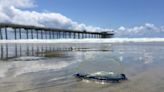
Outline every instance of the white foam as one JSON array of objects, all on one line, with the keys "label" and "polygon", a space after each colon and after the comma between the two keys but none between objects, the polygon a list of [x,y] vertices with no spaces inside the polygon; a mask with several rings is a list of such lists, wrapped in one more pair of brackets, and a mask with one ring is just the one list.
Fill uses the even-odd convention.
[{"label": "white foam", "polygon": [[118,43],[133,42],[164,42],[164,38],[110,38],[108,39],[52,39],[46,40],[32,39],[34,40],[30,39],[26,40],[27,39],[22,40],[24,39],[20,40],[0,40],[0,43]]},{"label": "white foam", "polygon": [[30,56],[24,56],[22,57],[15,58],[10,60],[13,61],[32,61],[35,60],[33,61],[44,59],[44,57],[40,57]]}]

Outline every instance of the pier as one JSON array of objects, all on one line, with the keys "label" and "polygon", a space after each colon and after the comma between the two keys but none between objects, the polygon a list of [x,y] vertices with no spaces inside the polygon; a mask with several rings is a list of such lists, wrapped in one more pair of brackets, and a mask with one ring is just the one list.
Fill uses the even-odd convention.
[{"label": "pier", "polygon": [[40,27],[27,25],[11,24],[4,23],[0,23],[0,39],[3,40],[16,39],[14,40],[21,39],[76,39],[93,38],[110,38],[114,36],[113,32],[92,32],[84,30],[85,31],[76,30],[60,29],[44,27]]}]

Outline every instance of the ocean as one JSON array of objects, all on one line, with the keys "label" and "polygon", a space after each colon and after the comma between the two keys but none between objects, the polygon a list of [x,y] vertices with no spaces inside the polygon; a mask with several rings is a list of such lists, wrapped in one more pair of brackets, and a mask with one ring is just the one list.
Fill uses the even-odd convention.
[{"label": "ocean", "polygon": [[[47,43],[38,42],[28,43],[24,42],[12,43],[7,43],[2,42],[0,45],[0,92],[163,92],[164,88],[164,73],[163,75],[164,67],[164,56],[164,43],[159,41],[140,41],[139,39],[136,41],[129,41],[105,42],[87,42],[59,43],[55,43],[51,42]],[[80,81],[72,75],[76,73],[93,73],[99,71],[104,71],[109,72],[122,73],[126,74],[128,80],[117,83],[103,83],[92,81]]]}]

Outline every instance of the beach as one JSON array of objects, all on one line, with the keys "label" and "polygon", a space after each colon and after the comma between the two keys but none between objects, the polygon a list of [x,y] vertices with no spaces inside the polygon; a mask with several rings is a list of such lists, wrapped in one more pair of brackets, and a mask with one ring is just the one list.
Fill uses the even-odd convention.
[{"label": "beach", "polygon": [[[85,92],[92,92],[90,91],[99,92],[110,92],[108,91],[117,92],[162,92],[164,88],[164,80],[163,82],[164,75],[162,71],[164,70],[163,66],[164,42],[126,42],[122,43],[118,42],[112,43],[74,43],[76,42],[68,43],[24,43],[18,42],[20,43],[1,43],[0,46],[1,50],[0,71],[0,91],[5,92]],[[120,73],[125,73],[128,79],[129,80],[118,83],[102,83],[90,81],[79,81],[72,75],[79,72],[82,73],[92,73],[102,71]]]}]

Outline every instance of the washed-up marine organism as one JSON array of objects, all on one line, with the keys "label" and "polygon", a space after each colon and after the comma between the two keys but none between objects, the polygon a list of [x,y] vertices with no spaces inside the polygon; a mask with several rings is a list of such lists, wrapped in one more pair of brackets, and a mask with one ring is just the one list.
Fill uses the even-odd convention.
[{"label": "washed-up marine organism", "polygon": [[75,77],[82,80],[84,79],[87,80],[101,81],[108,82],[118,82],[122,80],[127,80],[127,78],[125,74],[117,74],[113,72],[106,72],[103,71],[94,73],[89,74],[83,73],[78,73],[74,74]]}]

